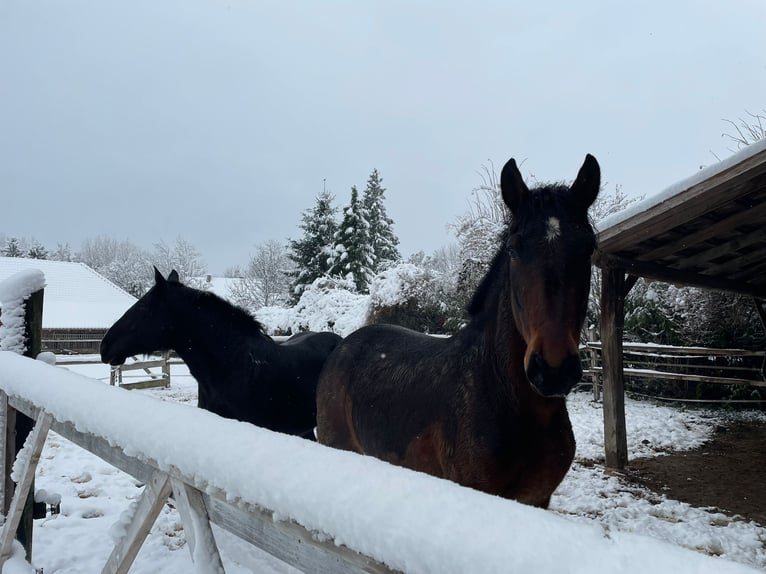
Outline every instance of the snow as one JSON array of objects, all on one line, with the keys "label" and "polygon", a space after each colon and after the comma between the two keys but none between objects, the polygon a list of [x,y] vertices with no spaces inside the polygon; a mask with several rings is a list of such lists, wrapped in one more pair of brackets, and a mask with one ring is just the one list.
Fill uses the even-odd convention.
[{"label": "snow", "polygon": [[22,355],[26,350],[26,343],[24,338],[25,330],[25,312],[24,301],[33,293],[45,287],[45,276],[38,270],[29,269],[20,271],[0,282],[0,310],[3,310],[2,321],[0,325],[0,350],[12,351]]},{"label": "snow", "polygon": [[[219,417],[185,404],[155,400],[158,396],[193,401],[193,383],[185,376],[174,376],[171,389],[142,392],[120,390],[70,371],[0,352],[0,387],[12,393],[20,393],[43,405],[59,419],[76,421],[78,430],[100,434],[128,453],[156,460],[162,468],[177,467],[184,475],[196,478],[198,488],[225,490],[230,498],[254,503],[372,556],[387,560],[392,566],[414,572],[521,571],[558,572],[564,563],[571,572],[644,572],[651,568],[684,572],[747,572],[745,566],[683,550],[680,546],[698,549],[755,567],[766,568],[766,529],[716,512],[699,509],[627,486],[598,466],[581,463],[602,460],[602,409],[584,394],[574,394],[569,404],[578,445],[576,464],[552,499],[552,512],[527,507],[351,453],[342,452]],[[109,540],[101,540],[113,524],[118,534],[124,526],[127,509],[140,493],[137,482],[53,434],[48,440],[38,472],[38,487],[62,495],[62,515],[36,522],[36,559],[47,573],[97,571],[110,552]],[[688,412],[627,400],[629,456],[654,456],[670,448],[693,448],[706,440],[719,420],[709,411]],[[189,551],[177,552],[184,544],[178,514],[166,506],[136,564],[135,572],[189,572]],[[244,543],[217,530],[224,542],[222,552],[228,572],[247,572],[251,562]],[[285,572],[283,565],[256,558],[258,571]],[[70,366],[93,373],[97,368],[106,380],[109,368],[103,365]],[[248,444],[247,457],[242,456],[241,444]],[[227,552],[239,557],[233,564]],[[547,547],[555,539],[556,552]]]},{"label": "snow", "polygon": [[262,323],[270,333],[297,333],[303,331],[331,331],[346,336],[364,325],[367,319],[370,296],[354,293],[345,288],[335,288],[335,280],[320,277],[304,290],[298,303],[292,308],[274,307],[263,307],[255,312],[256,319]]},{"label": "snow", "polygon": [[729,157],[713,165],[709,166],[653,195],[648,196],[644,200],[635,202],[625,209],[609,216],[598,222],[599,232],[603,232],[636,216],[667,201],[671,198],[710,178],[727,170],[739,163],[766,150],[766,138],[751,144]]},{"label": "snow", "polygon": [[0,283],[22,271],[35,270],[44,274],[45,282],[43,328],[108,328],[130,307],[136,302],[136,298],[124,291],[84,264],[78,263],[7,257],[0,257]]},{"label": "snow", "polygon": [[[568,404],[578,446],[574,466],[553,496],[549,512],[528,507],[364,457],[226,419],[196,408],[196,385],[184,365],[174,365],[171,388],[131,392],[107,385],[110,367],[101,364],[54,366],[48,361],[33,361],[9,352],[0,352],[0,388],[13,395],[25,396],[62,421],[72,421],[78,430],[102,436],[127,454],[155,461],[162,470],[176,469],[202,490],[225,492],[229,500],[255,504],[273,512],[276,520],[292,519],[325,539],[331,539],[408,572],[561,572],[647,572],[751,572],[766,568],[766,528],[711,509],[699,509],[634,486],[603,470],[603,410],[584,393],[571,395]],[[38,499],[61,500],[61,514],[35,522],[35,562],[49,574],[99,571],[112,550],[112,536],[122,536],[141,491],[139,482],[52,432],[47,440],[37,472]],[[659,456],[671,449],[695,448],[709,439],[714,428],[739,416],[766,423],[764,414],[724,415],[711,411],[685,411],[626,399],[629,457]],[[131,572],[177,574],[193,570],[178,512],[165,504]],[[215,532],[227,572],[291,572],[295,570],[216,527]],[[365,316],[368,302],[359,298],[342,313],[329,302],[314,310],[307,301],[303,320],[310,321],[358,321]],[[16,547],[14,555],[3,572],[31,572]],[[334,289],[316,287],[326,297]]]}]

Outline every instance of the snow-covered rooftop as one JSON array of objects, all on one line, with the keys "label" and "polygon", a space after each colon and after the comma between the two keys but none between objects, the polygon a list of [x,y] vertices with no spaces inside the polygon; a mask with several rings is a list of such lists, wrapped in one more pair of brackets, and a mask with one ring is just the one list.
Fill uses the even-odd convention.
[{"label": "snow-covered rooftop", "polygon": [[45,277],[43,328],[108,328],[131,306],[136,302],[136,298],[123,290],[84,264],[78,263],[8,257],[0,257],[0,281],[26,270],[35,269],[42,271]]},{"label": "snow-covered rooftop", "polygon": [[729,157],[717,163],[700,170],[692,175],[677,182],[658,192],[648,195],[644,200],[636,202],[626,209],[613,214],[598,222],[598,228],[601,233],[619,224],[663,203],[698,184],[721,173],[751,157],[766,150],[766,139],[753,143]]}]

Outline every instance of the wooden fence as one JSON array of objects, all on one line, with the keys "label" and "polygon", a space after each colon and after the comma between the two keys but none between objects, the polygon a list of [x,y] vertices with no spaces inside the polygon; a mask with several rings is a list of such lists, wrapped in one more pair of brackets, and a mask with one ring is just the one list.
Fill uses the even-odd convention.
[{"label": "wooden fence", "polygon": [[[623,342],[624,377],[628,380],[644,380],[643,387],[647,388],[646,381],[655,382],[652,398],[690,402],[710,402],[755,403],[765,402],[766,393],[757,393],[757,398],[703,398],[705,388],[699,385],[731,386],[736,385],[740,387],[740,395],[752,394],[744,389],[766,389],[766,378],[764,374],[765,352],[740,349],[716,349],[700,347],[685,347]],[[587,341],[583,347],[584,372],[592,381],[595,398],[598,398],[603,374],[600,341]],[[672,396],[670,386],[675,382],[683,383],[683,389],[676,389],[676,394],[685,396]]]},{"label": "wooden fence", "polygon": [[[377,460],[260,429],[182,405],[167,404],[140,393],[132,393],[11,352],[0,352],[0,474],[5,480],[1,493],[5,519],[0,537],[0,569],[8,558],[32,492],[36,467],[48,432],[54,431],[146,484],[124,536],[118,541],[101,572],[127,573],[168,497],[173,496],[183,524],[192,560],[203,558],[194,571],[224,573],[211,524],[215,524],[306,573],[394,573],[383,561],[401,570],[420,572],[514,571],[547,570],[552,566],[550,552],[530,554],[529,549],[549,537],[556,541],[555,564],[577,571],[591,571],[608,566],[633,574],[645,571],[657,542],[628,534],[608,538],[601,530],[419,473],[396,467]],[[663,565],[678,574],[685,572],[741,570],[700,554],[679,549],[663,556]],[[16,443],[11,424],[22,415],[36,422],[23,449]],[[222,448],[216,437],[224,435],[235,445],[247,444],[247,458],[240,449]],[[116,416],[95,416],[89,402],[95,402]],[[16,485],[10,478],[10,470],[19,450]],[[136,423],[144,417],[154,422],[143,433]],[[381,492],[386,492],[386,511],[374,501]],[[284,492],[284,480],[297,478],[292,491]],[[283,472],[258,472],[280,464]],[[312,484],[312,496],[305,496],[307,480]],[[407,524],[401,524],[401,511],[406,508]],[[353,489],[342,481],[353,476]],[[198,453],[206,453],[201,467]],[[31,560],[31,532],[27,554]],[[352,539],[356,548],[342,544]]]}]

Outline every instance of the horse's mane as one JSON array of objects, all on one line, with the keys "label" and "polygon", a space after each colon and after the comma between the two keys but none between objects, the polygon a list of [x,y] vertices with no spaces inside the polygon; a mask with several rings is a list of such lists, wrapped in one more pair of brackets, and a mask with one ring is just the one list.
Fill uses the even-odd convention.
[{"label": "horse's mane", "polygon": [[519,212],[515,217],[506,210],[507,215],[505,228],[498,236],[498,247],[486,273],[477,287],[467,307],[468,316],[472,319],[478,318],[484,308],[496,308],[495,301],[499,294],[499,287],[502,283],[501,276],[506,269],[509,258],[508,250],[506,244],[510,236],[520,231],[524,226],[528,218],[528,214],[533,214],[543,210],[557,212],[562,211],[569,199],[569,187],[562,183],[553,183],[537,186],[529,191],[529,195]]},{"label": "horse's mane", "polygon": [[193,300],[209,309],[214,313],[223,315],[227,315],[232,324],[241,328],[250,330],[254,329],[258,331],[261,335],[268,336],[262,324],[244,309],[226,300],[214,293],[187,287],[193,294]]}]

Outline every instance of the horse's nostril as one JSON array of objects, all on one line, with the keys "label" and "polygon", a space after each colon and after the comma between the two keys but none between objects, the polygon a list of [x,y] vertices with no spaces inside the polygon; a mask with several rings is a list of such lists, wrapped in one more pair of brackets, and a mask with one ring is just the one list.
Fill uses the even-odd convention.
[{"label": "horse's nostril", "polygon": [[557,368],[550,367],[544,360],[541,353],[533,352],[530,356],[526,372],[528,380],[537,391],[544,396],[565,396],[582,378],[582,368],[578,354],[573,354],[565,358]]},{"label": "horse's nostril", "polygon": [[542,354],[538,352],[533,352],[530,356],[526,372],[528,380],[534,385],[541,386],[544,381],[544,375],[546,368],[545,363],[542,357]]}]

